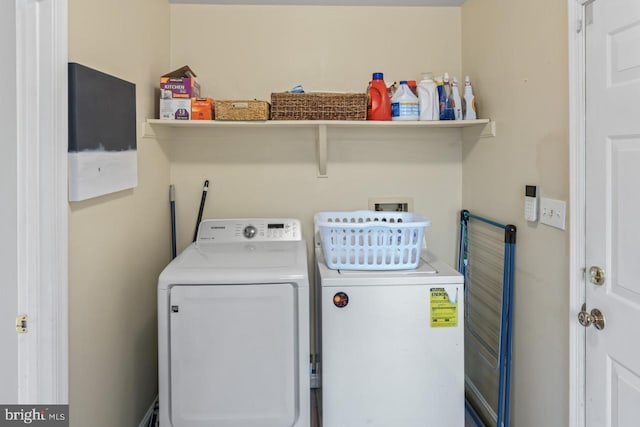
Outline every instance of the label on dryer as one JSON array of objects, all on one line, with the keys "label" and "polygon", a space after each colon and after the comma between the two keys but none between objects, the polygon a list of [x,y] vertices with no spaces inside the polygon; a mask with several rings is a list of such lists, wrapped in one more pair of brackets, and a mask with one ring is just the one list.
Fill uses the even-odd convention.
[{"label": "label on dryer", "polygon": [[458,327],[458,308],[457,295],[453,302],[444,288],[432,288],[430,291],[430,327]]}]

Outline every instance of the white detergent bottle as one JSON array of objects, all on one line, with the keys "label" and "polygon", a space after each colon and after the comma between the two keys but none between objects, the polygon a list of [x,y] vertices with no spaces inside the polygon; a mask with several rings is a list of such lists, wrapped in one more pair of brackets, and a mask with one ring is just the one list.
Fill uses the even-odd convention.
[{"label": "white detergent bottle", "polygon": [[455,120],[462,120],[463,118],[462,108],[462,104],[458,87],[458,83],[456,77],[453,77],[452,84],[452,96]]},{"label": "white detergent bottle", "polygon": [[400,85],[393,96],[391,101],[392,119],[393,121],[404,120],[406,121],[411,120],[419,120],[419,105],[417,96],[415,96],[407,84],[407,81],[400,81]]},{"label": "white detergent bottle", "polygon": [[433,78],[431,73],[425,73],[417,88],[419,107],[419,120],[423,121],[430,120],[439,120],[439,100],[437,86]]},{"label": "white detergent bottle", "polygon": [[477,119],[476,106],[475,99],[470,81],[469,76],[465,76],[465,90],[464,92],[465,108],[466,106],[464,118],[466,120],[473,120]]}]

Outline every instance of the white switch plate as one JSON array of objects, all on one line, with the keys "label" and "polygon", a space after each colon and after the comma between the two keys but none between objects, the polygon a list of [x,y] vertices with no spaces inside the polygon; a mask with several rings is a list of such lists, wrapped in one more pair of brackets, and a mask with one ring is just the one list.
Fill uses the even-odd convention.
[{"label": "white switch plate", "polygon": [[540,199],[539,213],[540,217],[540,223],[564,230],[565,230],[566,202],[542,197]]}]

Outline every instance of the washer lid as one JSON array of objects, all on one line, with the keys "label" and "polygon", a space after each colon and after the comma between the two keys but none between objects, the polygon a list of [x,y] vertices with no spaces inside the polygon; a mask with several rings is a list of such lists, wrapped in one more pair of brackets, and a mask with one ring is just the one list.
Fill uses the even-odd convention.
[{"label": "washer lid", "polygon": [[463,279],[461,274],[445,263],[441,261],[431,252],[423,251],[419,265],[416,269],[406,270],[385,270],[381,271],[365,270],[332,270],[327,267],[321,248],[316,248],[316,260],[323,287],[332,286],[374,286],[383,285],[387,286],[400,285],[441,284],[463,283]]}]

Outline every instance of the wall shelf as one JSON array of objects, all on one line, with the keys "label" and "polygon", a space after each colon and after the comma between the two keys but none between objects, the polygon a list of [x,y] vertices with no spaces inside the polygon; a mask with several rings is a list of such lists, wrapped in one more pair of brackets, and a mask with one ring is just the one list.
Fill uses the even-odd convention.
[{"label": "wall shelf", "polygon": [[342,128],[395,129],[399,131],[406,129],[423,129],[427,131],[431,129],[458,129],[472,131],[474,136],[478,138],[491,137],[495,136],[495,122],[488,119],[445,121],[342,121],[338,120],[298,121],[279,120],[272,121],[190,121],[170,120],[148,119],[144,124],[143,137],[161,140],[169,140],[174,138],[178,135],[186,136],[189,131],[196,130],[214,133],[214,132],[225,129],[261,129],[306,128],[317,129],[316,141],[318,154],[318,177],[326,177],[327,163],[327,139],[328,129],[335,128]]}]

